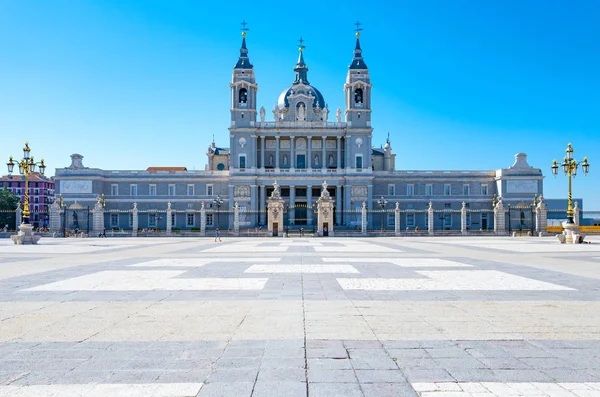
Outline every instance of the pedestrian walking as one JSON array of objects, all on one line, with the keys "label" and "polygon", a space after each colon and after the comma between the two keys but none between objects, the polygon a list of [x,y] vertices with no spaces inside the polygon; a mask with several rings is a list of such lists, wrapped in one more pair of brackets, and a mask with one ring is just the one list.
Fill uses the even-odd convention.
[{"label": "pedestrian walking", "polygon": [[221,241],[220,234],[220,230],[218,226],[215,231],[215,242],[217,242],[217,238],[220,243]]}]

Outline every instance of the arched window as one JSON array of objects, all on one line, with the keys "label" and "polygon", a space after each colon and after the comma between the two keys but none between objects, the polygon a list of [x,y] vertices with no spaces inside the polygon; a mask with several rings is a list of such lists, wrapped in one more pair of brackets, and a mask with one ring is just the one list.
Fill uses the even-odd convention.
[{"label": "arched window", "polygon": [[356,104],[362,104],[363,102],[363,91],[361,88],[357,88],[354,93],[354,99]]},{"label": "arched window", "polygon": [[241,88],[239,92],[239,104],[245,104],[247,103],[248,95],[247,91],[245,88]]}]

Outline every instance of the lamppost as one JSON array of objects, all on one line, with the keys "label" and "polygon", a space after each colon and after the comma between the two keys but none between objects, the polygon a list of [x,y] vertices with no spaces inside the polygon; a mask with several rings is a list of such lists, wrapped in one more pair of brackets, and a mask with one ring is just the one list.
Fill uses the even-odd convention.
[{"label": "lamppost", "polygon": [[[590,165],[588,162],[587,157],[584,157],[583,161],[576,161],[573,157],[573,149],[570,142],[566,150],[567,155],[565,156],[561,165],[563,168],[564,174],[568,176],[568,198],[567,221],[568,225],[574,224],[573,216],[574,216],[572,197],[572,178],[576,176],[578,167],[581,164],[585,176],[588,174]],[[552,172],[555,177],[558,175],[558,170],[559,166],[554,159],[552,167]]]},{"label": "lamppost", "polygon": [[384,229],[384,212],[388,201],[382,196],[378,201],[377,199],[377,203],[381,209],[381,230],[383,233]]},{"label": "lamppost", "polygon": [[224,200],[220,198],[220,197],[218,194],[217,196],[213,201],[214,203],[217,207],[217,227],[219,227],[220,223],[219,219],[220,217],[220,206],[223,204]]},{"label": "lamppost", "polygon": [[37,243],[39,236],[33,237],[32,230],[29,219],[30,215],[29,206],[29,189],[28,182],[30,174],[36,171],[37,166],[42,177],[45,173],[46,166],[43,159],[39,163],[35,161],[33,156],[30,156],[30,149],[26,141],[23,150],[23,157],[20,161],[14,162],[12,156],[9,156],[9,160],[7,164],[9,177],[11,177],[16,163],[19,167],[19,173],[25,176],[25,186],[24,207],[21,226],[19,227],[20,231],[19,235],[13,237],[14,244],[25,244],[29,243],[33,244]]}]

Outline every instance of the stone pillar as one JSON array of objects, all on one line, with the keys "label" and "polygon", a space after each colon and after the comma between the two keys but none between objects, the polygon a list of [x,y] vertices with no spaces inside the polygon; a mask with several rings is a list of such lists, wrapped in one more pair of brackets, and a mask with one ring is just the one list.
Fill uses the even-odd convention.
[{"label": "stone pillar", "polygon": [[505,212],[504,207],[502,201],[502,197],[498,197],[498,200],[494,209],[494,230],[496,235],[504,235],[506,231],[505,230]]},{"label": "stone pillar", "polygon": [[373,208],[373,186],[368,184],[367,189],[367,209],[368,211],[367,216],[367,220],[369,224],[374,225],[373,218],[372,220],[373,214],[372,212]]},{"label": "stone pillar", "polygon": [[236,201],[235,203],[234,208],[234,236],[239,236],[239,205]]},{"label": "stone pillar", "polygon": [[540,237],[546,235],[547,231],[547,207],[543,202],[543,198],[544,197],[540,196],[538,204],[536,208],[536,231]]},{"label": "stone pillar", "polygon": [[290,185],[289,188],[289,203],[288,218],[288,222],[291,226],[292,222],[295,226],[295,207],[295,195],[295,185]]},{"label": "stone pillar", "polygon": [[322,152],[321,161],[322,171],[325,172],[326,172],[327,163],[326,154],[326,136],[322,136]]},{"label": "stone pillar", "polygon": [[104,209],[100,200],[100,198],[98,198],[93,210],[93,237],[98,237],[103,233],[104,229]]},{"label": "stone pillar", "polygon": [[399,203],[398,200],[395,204],[395,208],[394,212],[395,216],[395,236],[400,236],[400,214]]},{"label": "stone pillar", "polygon": [[61,211],[58,201],[54,201],[54,202],[50,207],[49,224],[49,228],[51,233],[59,233],[61,228],[61,215],[60,211]]},{"label": "stone pillar", "polygon": [[[333,201],[331,198],[327,189],[327,183],[323,182],[322,188],[321,195],[317,201],[318,214],[317,227],[317,232],[318,236],[322,237],[326,235],[333,237],[334,235],[333,212]],[[325,234],[325,227],[327,227],[327,233]]]},{"label": "stone pillar", "polygon": [[295,162],[294,143],[294,136],[290,136],[290,158],[289,165],[290,163],[290,168],[292,171],[295,167]]},{"label": "stone pillar", "polygon": [[167,235],[171,235],[172,231],[172,215],[171,202],[168,202],[167,206],[166,215],[166,231]]},{"label": "stone pillar", "polygon": [[137,237],[138,233],[138,214],[137,203],[133,202],[132,219],[132,237]]},{"label": "stone pillar", "polygon": [[573,219],[574,223],[578,228],[580,225],[580,210],[578,206],[578,202],[576,201],[574,202],[573,211]]},{"label": "stone pillar", "polygon": [[284,205],[284,201],[281,196],[279,188],[279,184],[275,181],[274,186],[273,184],[274,189],[271,195],[267,201],[267,206],[269,215],[267,219],[267,229],[269,237],[274,237],[284,236],[284,228],[283,219]]},{"label": "stone pillar", "polygon": [[337,224],[340,225],[342,224],[342,192],[341,185],[337,185],[336,188],[336,209],[335,207]]},{"label": "stone pillar", "polygon": [[431,237],[432,236],[434,235],[434,222],[435,220],[434,215],[433,204],[430,200],[428,210],[428,233]]},{"label": "stone pillar", "polygon": [[313,224],[313,218],[312,197],[312,185],[307,185],[307,226],[309,226]]},{"label": "stone pillar", "polygon": [[312,153],[312,138],[313,137],[309,136],[307,138],[308,143],[307,144],[307,161],[308,165],[307,167],[309,171],[307,172],[311,172],[312,166],[312,160],[313,162]]},{"label": "stone pillar", "polygon": [[[201,204],[200,215],[200,235],[205,237],[206,233],[206,214],[205,203],[204,200]],[[215,224],[216,220],[213,213],[213,224]]]},{"label": "stone pillar", "polygon": [[278,136],[276,136],[276,150],[275,163],[275,167],[278,173],[279,167],[280,169],[280,164],[279,160],[280,156],[280,137]]},{"label": "stone pillar", "polygon": [[[234,185],[229,185],[228,192],[228,200],[227,207],[228,211],[226,212],[227,220],[227,229],[229,230],[233,229],[233,220],[230,215],[233,211],[234,201]],[[220,214],[219,215],[217,218],[219,218]],[[219,227],[222,225],[218,225]]]},{"label": "stone pillar", "polygon": [[366,236],[367,234],[367,213],[366,202],[363,201],[362,205],[361,214],[361,231],[362,235]]},{"label": "stone pillar", "polygon": [[339,135],[337,138],[337,159],[336,168],[339,169],[341,165],[341,138]]},{"label": "stone pillar", "polygon": [[466,202],[463,201],[462,203],[461,214],[461,233],[464,235],[468,234],[467,233],[467,213]]},{"label": "stone pillar", "polygon": [[15,220],[15,230],[18,230],[19,226],[22,222],[22,211],[21,204],[22,203],[18,202],[16,212],[15,210],[16,215]]},{"label": "stone pillar", "polygon": [[266,223],[266,189],[265,185],[260,185],[260,219],[259,221],[261,225],[265,225]]},{"label": "stone pillar", "polygon": [[258,207],[257,186],[258,185],[252,184],[250,187],[251,191],[250,192],[250,196],[251,198],[249,211],[247,213],[249,214],[251,225],[257,225],[258,223],[258,210],[257,212]]},{"label": "stone pillar", "polygon": [[265,169],[265,144],[266,136],[263,135],[261,138],[261,168],[264,169]]}]

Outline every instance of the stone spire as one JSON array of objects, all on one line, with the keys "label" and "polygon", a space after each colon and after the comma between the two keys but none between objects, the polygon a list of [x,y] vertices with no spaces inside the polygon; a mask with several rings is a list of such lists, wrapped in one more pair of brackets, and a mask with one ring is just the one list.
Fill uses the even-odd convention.
[{"label": "stone spire", "polygon": [[304,84],[309,85],[307,77],[308,68],[306,64],[303,57],[303,51],[305,47],[303,44],[304,40],[303,41],[302,36],[299,41],[300,45],[299,46],[299,55],[297,63],[294,69],[296,76],[295,80],[293,84],[300,84],[300,83]]},{"label": "stone spire", "polygon": [[246,32],[250,29],[246,28],[247,23],[245,21],[241,23],[243,27],[242,28],[242,43],[240,51],[240,55],[238,60],[235,66],[236,69],[252,69],[253,67],[249,60],[248,54],[248,50],[246,46],[246,42],[245,38],[246,36]]},{"label": "stone spire", "polygon": [[351,64],[349,65],[349,69],[368,69],[368,68],[364,61],[362,57],[362,50],[360,44],[360,32],[363,28],[360,28],[360,24],[358,21],[354,24],[357,26],[355,35],[356,37],[356,44],[354,52],[354,57]]}]

